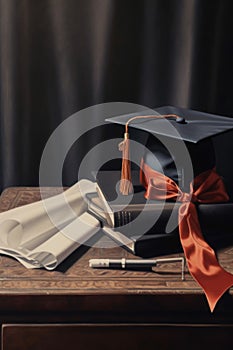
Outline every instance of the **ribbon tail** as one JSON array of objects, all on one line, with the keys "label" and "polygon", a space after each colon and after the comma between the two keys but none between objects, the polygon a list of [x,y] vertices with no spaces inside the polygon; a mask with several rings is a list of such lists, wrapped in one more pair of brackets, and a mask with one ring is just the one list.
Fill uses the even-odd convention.
[{"label": "ribbon tail", "polygon": [[186,202],[181,205],[179,212],[179,229],[181,242],[190,272],[193,277],[202,288],[204,290],[211,312],[213,312],[218,301],[221,297],[229,288],[233,286],[233,275],[223,269],[219,264],[214,251],[206,242],[203,237],[195,204]]}]

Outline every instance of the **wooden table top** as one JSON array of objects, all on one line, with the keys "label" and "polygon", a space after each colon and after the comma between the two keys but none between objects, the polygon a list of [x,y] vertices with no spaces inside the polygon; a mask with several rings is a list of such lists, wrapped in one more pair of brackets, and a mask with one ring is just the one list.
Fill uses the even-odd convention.
[{"label": "wooden table top", "polygon": [[[180,313],[182,322],[188,318],[191,311],[194,316],[202,313],[204,319],[211,321],[222,321],[226,316],[232,318],[233,287],[228,295],[219,302],[214,317],[210,312],[203,291],[193,279],[186,269],[185,280],[181,281],[181,263],[159,265],[151,270],[144,271],[101,269],[92,269],[87,265],[90,258],[136,258],[121,247],[101,248],[103,240],[107,244],[109,238],[103,237],[96,242],[94,247],[82,247],[77,250],[53,271],[47,271],[43,269],[28,270],[17,261],[4,255],[0,256],[0,308],[4,310],[11,309],[21,310],[29,305],[33,309],[39,311],[41,307],[53,311],[60,307],[61,300],[64,306],[64,297],[68,295],[69,299],[65,299],[66,310],[83,312],[88,310],[102,312],[102,317],[106,311],[122,314],[122,305],[127,306],[128,317],[138,317],[142,314],[155,322],[157,314],[165,318],[169,314],[172,319],[172,312]],[[31,187],[12,187],[4,190],[0,198],[0,211],[5,211],[12,208],[40,200],[40,189]],[[227,270],[233,274],[233,246],[225,248],[218,252],[219,262]],[[43,193],[48,197],[59,193],[60,189],[56,188],[42,188]],[[182,256],[182,254],[175,254],[168,257]]]}]

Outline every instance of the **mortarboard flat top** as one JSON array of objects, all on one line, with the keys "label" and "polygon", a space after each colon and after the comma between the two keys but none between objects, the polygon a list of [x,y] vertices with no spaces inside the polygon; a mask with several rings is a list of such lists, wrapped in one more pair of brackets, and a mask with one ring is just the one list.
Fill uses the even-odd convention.
[{"label": "mortarboard flat top", "polygon": [[[233,129],[233,119],[229,117],[224,117],[188,109],[169,106],[154,109],[154,115],[161,115],[174,114],[185,118],[186,123],[182,124],[178,123],[174,120],[169,119],[169,123],[175,128],[168,127],[168,119],[141,119],[132,121],[129,126],[137,129],[146,131],[152,134],[164,136],[175,139],[178,139],[189,142],[196,143],[200,141],[217,135]],[[130,118],[139,115],[151,115],[152,109],[141,112],[124,115],[106,119],[106,121],[118,124],[125,125]]]}]

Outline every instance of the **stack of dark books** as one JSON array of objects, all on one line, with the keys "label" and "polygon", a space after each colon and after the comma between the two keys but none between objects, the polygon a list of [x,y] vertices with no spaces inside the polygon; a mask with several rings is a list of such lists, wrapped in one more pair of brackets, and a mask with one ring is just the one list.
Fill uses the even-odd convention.
[{"label": "stack of dark books", "polygon": [[[153,200],[147,201],[144,197],[145,189],[140,185],[138,171],[133,171],[132,175],[134,187],[134,194],[131,196],[125,196],[121,195],[118,188],[120,176],[120,171],[99,171],[96,177],[97,187],[97,193],[88,194],[88,205],[89,211],[100,219],[103,223],[103,228],[104,232],[120,245],[122,245],[135,254],[142,257],[149,257],[167,254],[177,253],[182,251],[179,237],[178,220],[178,214],[180,203],[168,202],[162,202]],[[233,210],[233,203],[219,203],[217,204],[201,204],[197,205],[199,219],[205,240],[216,250],[233,242],[233,226],[232,222]]]}]

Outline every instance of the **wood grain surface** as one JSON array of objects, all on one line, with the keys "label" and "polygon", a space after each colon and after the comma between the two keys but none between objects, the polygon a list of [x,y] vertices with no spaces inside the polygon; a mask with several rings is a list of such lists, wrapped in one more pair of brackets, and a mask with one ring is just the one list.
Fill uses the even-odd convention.
[{"label": "wood grain surface", "polygon": [[[100,234],[98,238],[93,243],[94,247],[84,246],[78,249],[54,271],[47,271],[43,269],[28,270],[15,260],[5,256],[0,256],[0,306],[4,320],[11,319],[14,312],[14,321],[20,318],[34,320],[36,312],[38,319],[44,319],[57,320],[57,313],[62,313],[62,320],[87,320],[91,313],[92,320],[104,321],[115,320],[134,321],[143,319],[150,322],[179,320],[186,321],[192,319],[192,322],[199,319],[210,322],[225,322],[229,320],[233,320],[232,291],[223,298],[216,309],[215,315],[210,314],[205,297],[201,289],[186,270],[185,281],[181,281],[181,267],[180,263],[158,265],[157,267],[146,271],[102,269],[93,269],[88,266],[89,258],[137,258],[121,247],[114,246],[110,239]],[[0,198],[0,210],[5,211],[18,206],[40,200],[40,189],[30,187],[14,188],[5,189]],[[233,247],[228,247],[218,252],[220,263],[224,268],[233,273]],[[43,194],[48,197],[60,192],[61,188],[42,188]],[[169,257],[181,256],[182,254],[169,255]],[[24,310],[24,316],[19,314]]]}]

